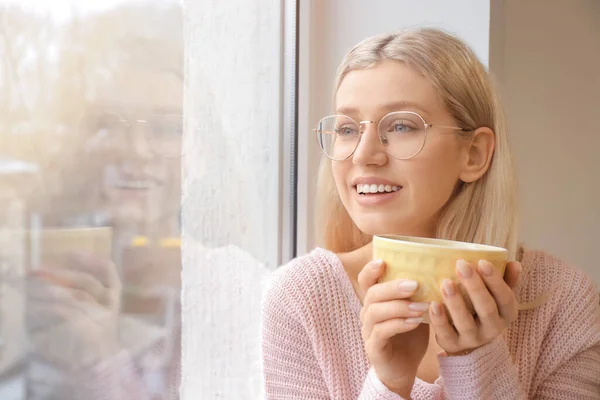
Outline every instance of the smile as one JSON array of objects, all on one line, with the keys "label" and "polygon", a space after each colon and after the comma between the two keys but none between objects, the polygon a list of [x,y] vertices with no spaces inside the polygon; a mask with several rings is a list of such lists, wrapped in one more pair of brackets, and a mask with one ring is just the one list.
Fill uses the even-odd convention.
[{"label": "smile", "polygon": [[397,186],[378,184],[380,185],[374,184],[359,184],[354,187],[359,195],[372,194],[386,193],[390,193],[398,191],[402,187]]},{"label": "smile", "polygon": [[154,188],[159,185],[157,181],[151,180],[118,180],[113,186],[118,189],[139,190],[149,190]]}]

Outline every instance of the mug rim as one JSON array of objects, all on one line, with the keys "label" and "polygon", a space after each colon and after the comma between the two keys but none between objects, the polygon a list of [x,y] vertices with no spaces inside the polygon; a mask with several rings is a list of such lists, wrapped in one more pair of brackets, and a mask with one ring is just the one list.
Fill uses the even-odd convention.
[{"label": "mug rim", "polygon": [[401,243],[409,246],[430,248],[451,250],[482,251],[504,253],[509,251],[501,247],[482,244],[435,238],[413,236],[393,235],[388,234],[384,235],[373,235],[373,242],[378,241],[389,243]]}]

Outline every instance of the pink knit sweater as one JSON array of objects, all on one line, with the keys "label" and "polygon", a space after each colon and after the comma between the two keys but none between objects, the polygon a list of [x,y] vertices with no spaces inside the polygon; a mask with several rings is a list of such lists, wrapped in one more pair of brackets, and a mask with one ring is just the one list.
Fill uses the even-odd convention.
[{"label": "pink knit sweater", "polygon": [[[524,255],[521,281],[515,291],[520,302],[532,301],[555,285],[559,288],[546,304],[534,310],[522,311],[502,336],[466,356],[448,357],[439,356],[440,376],[432,385],[417,378],[412,391],[412,399],[513,400],[524,399],[600,399],[600,314],[598,293],[589,277],[582,272],[544,253],[528,251]],[[363,346],[359,316],[361,305],[339,259],[329,251],[318,249],[298,259],[276,271],[263,304],[262,351],[266,399],[343,399],[402,399],[384,386],[370,367]]]}]

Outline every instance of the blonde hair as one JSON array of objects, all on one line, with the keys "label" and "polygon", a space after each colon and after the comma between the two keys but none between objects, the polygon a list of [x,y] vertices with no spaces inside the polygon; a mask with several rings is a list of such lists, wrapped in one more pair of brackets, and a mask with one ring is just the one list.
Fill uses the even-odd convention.
[{"label": "blonde hair", "polygon": [[[505,119],[498,96],[484,67],[470,48],[461,40],[441,30],[432,28],[418,28],[368,38],[356,45],[346,56],[338,69],[334,90],[334,99],[341,82],[350,71],[369,68],[384,60],[393,60],[404,63],[427,78],[431,83],[445,106],[459,126],[471,132],[464,133],[470,138],[472,131],[480,127],[487,127],[493,130],[496,136],[496,147],[489,169],[480,179],[471,183],[462,183],[443,210],[437,228],[437,237],[447,239],[500,246],[509,249],[509,259],[517,258],[517,230],[516,187],[507,136]],[[318,178],[317,217],[317,235],[320,245],[334,252],[347,252],[367,244],[372,238],[358,229],[343,206],[336,189],[331,169],[331,160],[322,157]]]}]

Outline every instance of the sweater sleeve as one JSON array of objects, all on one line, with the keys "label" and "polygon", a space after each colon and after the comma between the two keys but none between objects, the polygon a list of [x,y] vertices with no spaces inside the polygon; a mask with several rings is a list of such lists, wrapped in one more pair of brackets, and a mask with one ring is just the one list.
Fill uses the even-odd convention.
[{"label": "sweater sleeve", "polygon": [[[573,277],[565,281],[558,295],[553,301],[557,303],[556,312],[549,325],[545,334],[535,370],[533,384],[528,394],[524,392],[504,339],[499,338],[466,356],[452,357],[439,356],[441,375],[443,379],[447,399],[458,399],[555,400],[596,399],[600,398],[600,330],[600,312],[598,294],[589,277],[582,273],[578,273]],[[524,329],[536,325],[535,318],[532,314],[533,324],[523,324],[518,332],[519,336],[530,334]]]},{"label": "sweater sleeve", "polygon": [[371,368],[364,383],[362,391],[358,400],[407,400],[395,393],[390,391],[378,378],[373,368]]},{"label": "sweater sleeve", "polygon": [[516,369],[512,362],[507,346],[502,338],[498,337],[490,343],[465,356],[450,357],[446,356],[438,356],[440,367],[440,375],[442,376],[445,388],[446,399],[475,400],[489,399],[500,400],[527,400],[526,396],[520,386]]},{"label": "sweater sleeve", "polygon": [[[275,284],[267,292],[263,300],[261,336],[262,334],[262,361],[265,395],[266,400],[287,399],[310,400],[326,400],[333,399],[335,394],[331,394],[325,380],[307,331],[289,300],[291,298],[279,284]],[[365,380],[359,400],[404,400],[402,397],[388,390],[377,378],[372,370]]]}]

